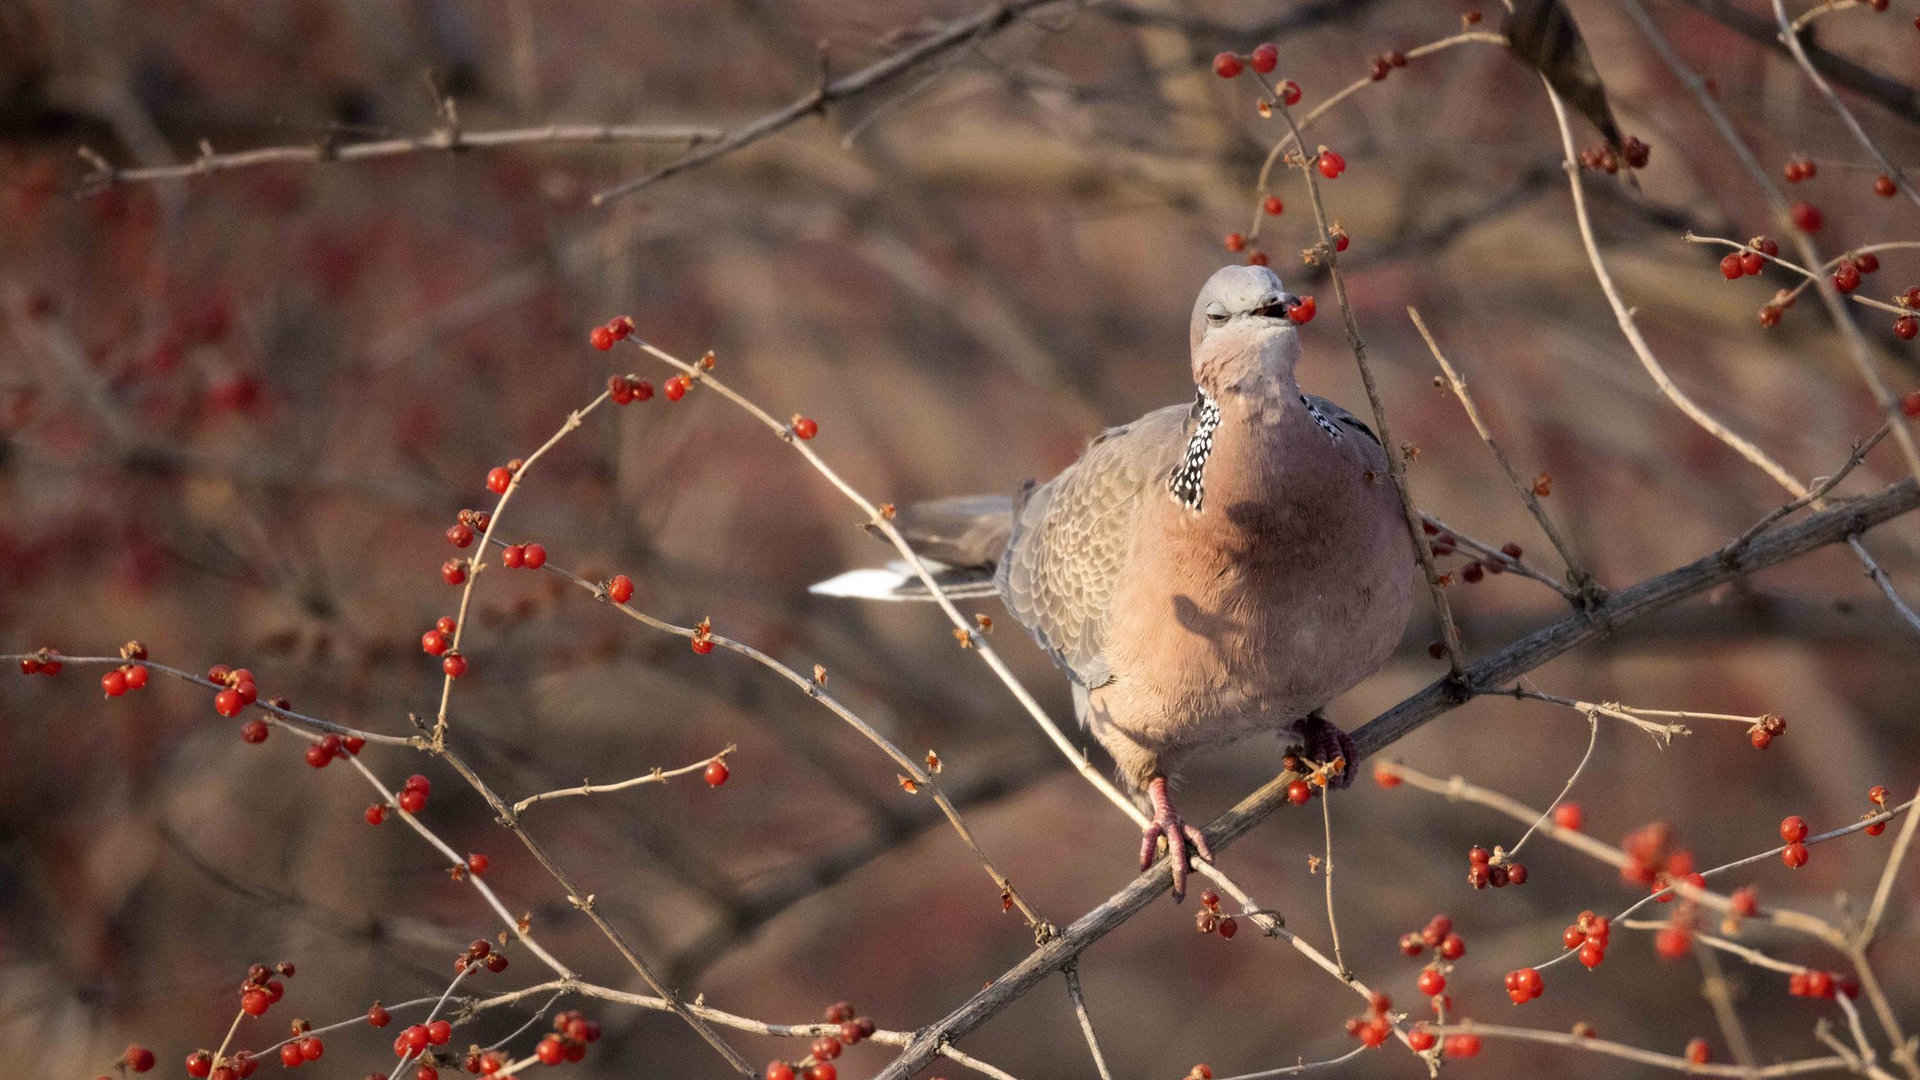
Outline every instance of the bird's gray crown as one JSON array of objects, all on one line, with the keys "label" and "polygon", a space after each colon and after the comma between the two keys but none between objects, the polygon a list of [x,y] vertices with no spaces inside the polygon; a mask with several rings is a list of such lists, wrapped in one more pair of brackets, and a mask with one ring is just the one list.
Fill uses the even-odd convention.
[{"label": "bird's gray crown", "polygon": [[1277,319],[1286,325],[1286,311],[1299,301],[1286,291],[1279,277],[1266,266],[1232,265],[1217,270],[1202,287],[1193,307],[1190,324],[1190,346],[1197,348],[1209,330],[1249,318]]}]

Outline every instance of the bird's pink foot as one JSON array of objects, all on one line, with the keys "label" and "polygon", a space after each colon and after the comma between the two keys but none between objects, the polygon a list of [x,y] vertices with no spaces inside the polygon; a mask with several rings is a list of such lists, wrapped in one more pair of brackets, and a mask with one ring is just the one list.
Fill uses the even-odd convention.
[{"label": "bird's pink foot", "polygon": [[1213,852],[1202,831],[1185,823],[1172,805],[1165,776],[1155,776],[1150,781],[1147,789],[1155,811],[1153,822],[1144,829],[1139,867],[1144,871],[1152,864],[1157,850],[1157,840],[1166,837],[1172,869],[1172,895],[1176,904],[1183,899],[1186,891],[1186,878],[1191,869],[1189,845],[1204,861],[1213,862]]},{"label": "bird's pink foot", "polygon": [[1332,786],[1341,789],[1349,787],[1357,774],[1358,753],[1356,745],[1349,734],[1325,718],[1319,711],[1315,711],[1291,725],[1301,738],[1303,755],[1314,762],[1328,763],[1339,757],[1344,761],[1342,770],[1331,778]]}]

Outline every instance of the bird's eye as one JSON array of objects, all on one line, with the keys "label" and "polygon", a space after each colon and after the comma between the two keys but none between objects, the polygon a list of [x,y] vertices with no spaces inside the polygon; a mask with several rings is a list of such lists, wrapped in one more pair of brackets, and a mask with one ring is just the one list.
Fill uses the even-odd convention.
[{"label": "bird's eye", "polygon": [[1224,305],[1215,302],[1208,305],[1205,312],[1205,316],[1209,324],[1213,326],[1223,325],[1229,319],[1229,314]]}]

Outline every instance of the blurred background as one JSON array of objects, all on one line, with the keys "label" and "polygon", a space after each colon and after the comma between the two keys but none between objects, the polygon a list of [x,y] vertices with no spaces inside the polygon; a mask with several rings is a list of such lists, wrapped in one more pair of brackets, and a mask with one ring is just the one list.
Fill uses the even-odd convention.
[{"label": "blurred background", "polygon": [[[808,93],[821,71],[850,73],[975,10],[966,3],[383,3],[360,0],[23,0],[0,9],[0,650],[104,654],[131,637],[183,668],[241,662],[302,710],[395,734],[436,706],[441,677],[417,636],[458,601],[438,574],[456,512],[488,504],[486,469],[530,451],[620,369],[664,379],[637,351],[594,352],[587,331],[617,313],[682,357],[716,349],[720,375],[773,412],[817,418],[816,449],[875,500],[1005,491],[1067,465],[1102,427],[1191,395],[1184,334],[1192,294],[1259,214],[1255,175],[1280,123],[1257,116],[1252,84],[1213,77],[1210,56],[1272,39],[1310,107],[1367,71],[1371,57],[1459,32],[1463,2],[1225,3],[1144,0],[1052,5],[745,150],[598,208],[591,193],[671,161],[678,145],[543,146],[259,168],[83,195],[82,145],[122,167],[188,161],[198,152],[433,132],[446,93],[469,132],[564,121],[736,126]],[[925,800],[900,791],[892,764],[832,716],[746,660],[637,627],[551,577],[486,576],[452,713],[456,744],[506,797],[693,762],[737,742],[726,787],[684,780],[533,809],[527,824],[687,995],[770,1021],[806,1022],[843,997],[890,1029],[927,1025],[1026,954],[1032,938]],[[326,1023],[442,988],[452,955],[496,921],[410,832],[361,823],[370,790],[345,769],[311,770],[286,732],[249,747],[200,690],[169,680],[103,703],[93,669],[0,683],[0,1056],[57,1077],[99,1074],[130,1040],[155,1048],[166,1074],[223,1034],[248,962],[296,961],[289,999],[235,1044],[271,1043],[291,1015]],[[1619,587],[1696,558],[1785,501],[1782,492],[1666,404],[1623,342],[1577,242],[1552,117],[1535,76],[1500,48],[1465,44],[1394,70],[1310,129],[1351,165],[1325,196],[1354,241],[1342,260],[1419,503],[1447,523],[1559,569],[1412,331],[1404,308],[1419,306],[1522,472],[1551,474],[1550,508],[1604,585]],[[885,557],[845,500],[739,411],[703,392],[601,412],[543,462],[502,529],[584,575],[631,574],[644,610],[752,642],[803,672],[824,663],[836,693],[911,753],[934,748],[980,842],[1044,916],[1064,925],[1132,878],[1137,831],[1076,777],[932,608],[825,601],[805,584]],[[1702,725],[1668,749],[1611,723],[1573,796],[1603,840],[1667,819],[1705,867],[1768,847],[1787,812],[1829,829],[1860,816],[1869,784],[1909,792],[1920,778],[1915,640],[1844,549],[1831,548],[1635,623],[1534,673],[1533,686],[1588,700],[1788,717],[1788,736],[1756,754],[1739,725]],[[1684,230],[1742,238],[1776,227],[1732,154],[1613,3],[1572,2],[1624,128],[1653,146],[1639,189],[1589,174],[1600,242],[1643,329],[1682,387],[1805,479],[1834,470],[1878,416],[1818,305],[1804,303],[1767,331],[1755,313],[1788,278],[1728,282]],[[1394,942],[1445,910],[1470,944],[1450,990],[1469,1016],[1599,1033],[1672,1054],[1701,1034],[1727,1059],[1692,964],[1660,965],[1645,935],[1619,930],[1602,969],[1553,968],[1544,999],[1513,1012],[1500,974],[1557,955],[1559,931],[1584,906],[1611,912],[1634,898],[1613,873],[1550,845],[1529,845],[1527,886],[1472,893],[1462,853],[1519,835],[1487,812],[1363,781],[1333,805],[1344,955],[1360,974],[1409,1004],[1418,967]],[[1343,1054],[1358,1000],[1280,945],[1196,935],[1190,910],[1161,901],[1086,954],[1080,972],[1118,1075],[1174,1078],[1204,1060],[1220,1075]],[[1804,153],[1820,171],[1794,191],[1824,211],[1823,250],[1913,237],[1913,205],[1875,196],[1863,153],[1769,41],[1763,0],[1653,4],[1770,169]],[[490,879],[552,949],[595,980],[641,988],[477,797],[422,755],[369,747],[363,759],[391,783],[421,769],[436,782],[427,820],[455,847],[492,854]],[[1545,806],[1586,747],[1577,713],[1487,699],[1441,717],[1392,751]],[[1899,162],[1916,160],[1916,4],[1853,6],[1816,23],[1816,42],[1857,69],[1844,97]],[[1319,294],[1301,382],[1365,414],[1328,281],[1300,263],[1312,219],[1298,176],[1275,176],[1285,207],[1256,241],[1295,292]],[[1223,856],[1227,869],[1323,945],[1319,814],[1279,814]],[[1025,1080],[1093,1075],[1056,979],[959,1044]],[[1764,898],[1838,918],[1870,895],[1892,835],[1822,845],[1797,873],[1769,859],[1743,872]],[[607,1027],[580,1075],[721,1075],[721,1063],[675,1019],[574,1001]],[[1555,593],[1508,573],[1450,591],[1470,652],[1484,653],[1567,612]],[[1836,1009],[1787,996],[1782,974],[1729,967],[1762,1061],[1817,1055],[1812,1025]],[[1204,821],[1279,770],[1278,738],[1196,760],[1183,779],[1186,813]],[[1396,661],[1329,710],[1350,728],[1442,674],[1424,602]],[[994,641],[1058,717],[1070,715],[1065,682],[1007,619]],[[1626,1076],[1614,1060],[1489,1041],[1482,1068],[1546,1062],[1566,1076]],[[1868,537],[1908,599],[1920,598],[1919,529],[1905,518]],[[391,1030],[331,1036],[326,1076],[389,1068]],[[1877,957],[1915,956],[1920,872],[1902,876]],[[1903,390],[1920,380],[1887,315],[1855,308],[1881,369]],[[1920,257],[1891,250],[1862,291],[1887,298],[1920,280]],[[1889,443],[1839,490],[1870,492],[1902,475]],[[1345,1067],[1345,1075],[1421,1075],[1418,1061],[1390,1049]],[[1912,964],[1880,968],[1909,1027],[1920,1018]],[[1839,957],[1755,930],[1751,939],[1790,961],[1841,967]],[[455,1046],[500,1038],[526,1019],[506,1009],[457,1032]],[[753,1060],[805,1054],[800,1044],[730,1033]],[[479,989],[522,986],[545,975],[522,954]],[[859,1045],[838,1061],[844,1077],[878,1071],[890,1052]]]}]

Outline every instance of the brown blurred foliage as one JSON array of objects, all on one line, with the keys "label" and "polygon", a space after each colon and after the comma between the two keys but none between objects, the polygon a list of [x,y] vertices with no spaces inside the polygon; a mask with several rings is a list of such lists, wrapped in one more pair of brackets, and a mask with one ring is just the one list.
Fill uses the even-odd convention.
[{"label": "brown blurred foliage", "polygon": [[[1183,343],[1190,296],[1256,210],[1253,176],[1278,127],[1206,60],[1271,36],[1309,105],[1366,71],[1369,56],[1455,32],[1464,3],[1059,5],[745,151],[598,209],[589,194],[666,162],[672,148],[620,145],[416,154],[373,163],[273,167],[79,197],[82,143],[122,165],[191,159],[201,138],[219,150],[435,128],[437,86],[471,130],[559,121],[735,125],[805,93],[818,77],[882,57],[967,3],[531,4],[29,0],[0,8],[0,327],[0,649],[104,653],[131,636],[181,667],[244,662],[301,709],[389,732],[436,705],[440,679],[416,639],[456,598],[436,575],[456,511],[485,504],[484,471],[532,448],[617,369],[666,374],[586,347],[587,329],[618,312],[682,356],[715,348],[723,375],[781,417],[800,409],[821,423],[815,446],[876,500],[1004,490],[1065,465],[1101,426],[1190,395]],[[928,1024],[1032,946],[955,839],[869,745],[758,667],[640,629],[534,574],[488,579],[452,716],[458,745],[509,796],[693,762],[737,741],[732,782],[712,792],[695,779],[536,808],[527,821],[676,984],[736,1013],[800,1022],[844,996],[891,1029]],[[493,919],[411,834],[360,822],[369,791],[342,769],[308,770],[284,732],[256,749],[178,682],[103,704],[86,669],[0,689],[0,1058],[61,1077],[97,1073],[132,1039],[154,1046],[169,1076],[189,1049],[218,1043],[247,962],[296,960],[287,1014],[327,1021],[441,988],[450,958]],[[1344,260],[1420,503],[1455,526],[1551,560],[1403,316],[1422,309],[1522,469],[1552,475],[1551,507],[1604,583],[1621,586],[1700,555],[1785,498],[1663,401],[1622,342],[1577,245],[1551,116],[1535,77],[1496,47],[1465,46],[1396,69],[1310,131],[1351,163],[1327,196],[1354,241]],[[1064,924],[1130,879],[1135,830],[1083,786],[930,609],[826,602],[805,584],[883,556],[832,489],[738,412],[702,392],[598,416],[548,460],[505,526],[583,574],[630,573],[642,608],[751,642],[804,671],[825,663],[836,691],[910,752],[936,747],[985,847],[1046,916]],[[1574,796],[1601,838],[1666,818],[1707,866],[1768,846],[1784,812],[1828,828],[1857,818],[1870,783],[1908,792],[1920,773],[1913,639],[1843,549],[1830,549],[1630,627],[1535,674],[1538,687],[1592,700],[1789,716],[1790,735],[1758,754],[1737,729],[1702,726],[1668,751],[1612,725]],[[1764,332],[1753,315],[1784,277],[1728,283],[1682,229],[1740,237],[1770,230],[1762,202],[1691,102],[1610,4],[1573,3],[1624,129],[1654,146],[1640,189],[1590,179],[1607,258],[1678,381],[1805,478],[1836,467],[1876,412],[1814,304]],[[1471,943],[1454,999],[1482,1018],[1599,1032],[1669,1053],[1716,1030],[1691,965],[1662,965],[1626,930],[1597,974],[1558,968],[1542,1001],[1510,1013],[1498,974],[1551,956],[1572,913],[1631,899],[1612,873],[1543,844],[1526,888],[1469,892],[1463,851],[1518,835],[1485,813],[1363,783],[1334,803],[1346,959],[1409,1005],[1418,965],[1396,955],[1395,938],[1446,909]],[[1179,1076],[1196,1060],[1234,1072],[1344,1053],[1357,998],[1257,934],[1223,943],[1165,902],[1094,948],[1080,965],[1095,1019],[1122,1076]],[[1769,163],[1811,154],[1826,247],[1911,237],[1912,205],[1874,197],[1862,155],[1785,58],[1688,5],[1658,15]],[[1427,726],[1396,754],[1546,804],[1586,745],[1575,714],[1486,699]],[[560,954],[597,980],[627,985],[618,959],[452,774],[432,769],[431,824],[458,847],[492,853],[492,880]],[[1325,279],[1298,261],[1312,229],[1304,192],[1288,177],[1262,243],[1294,291],[1322,293],[1302,381],[1359,411],[1364,403]],[[1229,870],[1323,941],[1318,814],[1284,814],[1225,856]],[[961,1044],[1026,1080],[1092,1074],[1057,981]],[[609,1029],[579,1075],[716,1075],[719,1062],[673,1018],[586,1005]],[[1833,915],[1871,890],[1888,837],[1817,848],[1809,868],[1752,867],[1763,896]],[[1451,591],[1470,649],[1487,650],[1565,612],[1552,593],[1508,575]],[[1820,22],[1819,44],[1895,81],[1920,78],[1909,15],[1857,9]],[[1763,1060],[1810,1055],[1818,1006],[1785,996],[1783,975],[1733,968]],[[1183,777],[1189,814],[1202,821],[1279,769],[1278,741],[1207,758]],[[1330,710],[1349,728],[1438,675],[1423,609],[1397,662]],[[1489,1042],[1484,1068],[1546,1060],[1567,1076],[1622,1076],[1612,1061]],[[996,642],[1061,717],[1066,684],[1004,619]],[[389,1031],[330,1039],[327,1076],[387,1067]],[[1870,538],[1909,598],[1920,594],[1911,519]],[[1849,97],[1899,161],[1920,151],[1913,118]],[[1917,873],[1906,874],[1880,955],[1914,955]],[[1871,312],[1862,321],[1897,386],[1916,383],[1914,354]],[[1920,278],[1920,258],[1890,251],[1867,289],[1891,295]],[[1884,448],[1841,490],[1864,492],[1901,476]],[[1393,1048],[1349,1067],[1353,1076],[1420,1071]],[[395,782],[425,759],[369,748],[365,760]],[[1888,974],[1904,1017],[1920,1003],[1910,964]],[[1792,960],[1838,965],[1802,942],[1761,940]],[[884,1048],[854,1047],[842,1075],[879,1069]],[[800,1049],[733,1034],[756,1060]],[[474,1027],[488,1041],[520,1023],[502,1014]],[[529,957],[492,985],[540,977]]]}]

